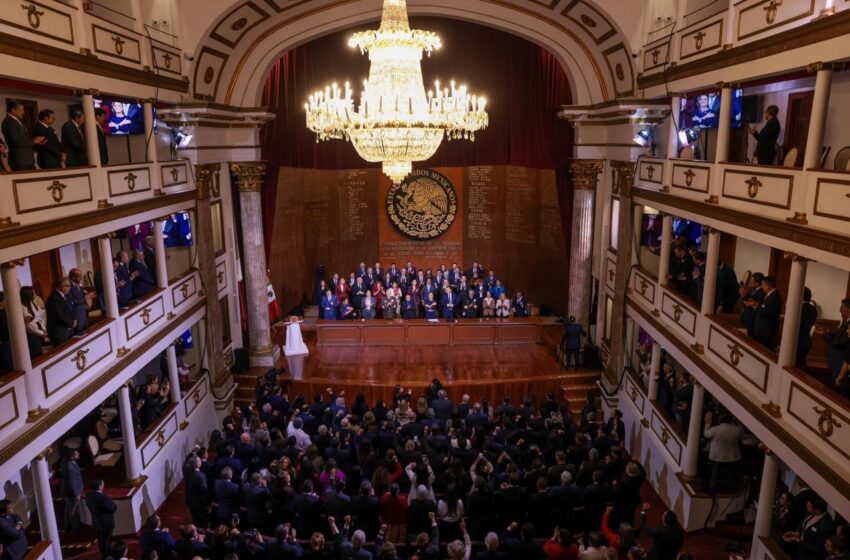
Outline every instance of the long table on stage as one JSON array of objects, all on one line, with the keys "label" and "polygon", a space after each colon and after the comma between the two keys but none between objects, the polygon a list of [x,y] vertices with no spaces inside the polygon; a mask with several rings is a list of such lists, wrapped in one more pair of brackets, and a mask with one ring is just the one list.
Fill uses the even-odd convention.
[{"label": "long table on stage", "polygon": [[443,319],[432,321],[424,319],[397,320],[317,321],[317,348],[361,346],[440,346],[473,345],[534,344],[540,342],[542,324],[540,319],[536,317],[528,318],[483,319],[460,319],[450,322]]}]

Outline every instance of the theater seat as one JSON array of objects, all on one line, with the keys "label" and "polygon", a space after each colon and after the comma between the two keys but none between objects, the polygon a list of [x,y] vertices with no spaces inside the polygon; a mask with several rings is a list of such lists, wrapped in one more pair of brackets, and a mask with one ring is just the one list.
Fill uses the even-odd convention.
[{"label": "theater seat", "polygon": [[120,438],[109,438],[109,431],[106,423],[99,419],[95,424],[95,431],[100,442],[101,447],[108,452],[114,452],[121,451],[123,447],[123,440]]},{"label": "theater seat", "polygon": [[88,448],[93,460],[95,466],[113,467],[117,464],[121,457],[121,452],[108,452],[100,455],[100,447],[97,438],[93,435],[89,435],[86,440]]}]

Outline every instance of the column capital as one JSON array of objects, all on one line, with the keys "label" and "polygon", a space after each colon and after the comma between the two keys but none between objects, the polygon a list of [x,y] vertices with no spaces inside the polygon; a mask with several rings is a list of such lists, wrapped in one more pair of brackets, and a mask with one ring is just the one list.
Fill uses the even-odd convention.
[{"label": "column capital", "polygon": [[236,178],[238,192],[260,192],[264,184],[266,172],[266,162],[262,161],[256,162],[230,162],[230,172]]},{"label": "column capital", "polygon": [[627,161],[612,161],[611,164],[613,171],[613,181],[612,190],[613,194],[619,194],[625,196],[630,196],[634,182],[635,168],[635,162]]},{"label": "column capital", "polygon": [[576,159],[569,162],[569,169],[573,182],[573,186],[574,190],[595,190],[598,184],[598,175],[602,172],[604,165],[603,160],[587,159]]},{"label": "column capital", "polygon": [[83,89],[75,90],[75,94],[79,96],[87,95],[96,96],[100,96],[101,94],[100,90],[90,88],[88,89]]},{"label": "column capital", "polygon": [[705,233],[712,234],[716,234],[720,233],[720,230],[711,226],[703,226],[703,230]]},{"label": "column capital", "polygon": [[195,171],[196,195],[197,200],[207,200],[212,196],[216,195],[216,191],[218,191],[216,177],[222,164],[217,163],[195,164]]},{"label": "column capital", "polygon": [[26,261],[23,259],[17,259],[9,261],[2,263],[0,263],[0,267],[4,268],[13,269],[17,267],[22,267]]},{"label": "column capital", "polygon": [[718,89],[731,88],[731,84],[727,82],[720,81],[715,84]]},{"label": "column capital", "polygon": [[52,452],[53,451],[51,447],[47,447],[46,449],[36,455],[36,459],[39,460],[45,460]]},{"label": "column capital", "polygon": [[788,260],[792,262],[798,262],[802,263],[809,262],[807,258],[799,256],[797,253],[789,252],[784,252],[783,257],[784,260]]},{"label": "column capital", "polygon": [[817,62],[809,63],[806,67],[806,71],[809,73],[816,73],[822,71],[829,71],[833,72],[841,69],[843,63],[829,62],[821,62]]}]

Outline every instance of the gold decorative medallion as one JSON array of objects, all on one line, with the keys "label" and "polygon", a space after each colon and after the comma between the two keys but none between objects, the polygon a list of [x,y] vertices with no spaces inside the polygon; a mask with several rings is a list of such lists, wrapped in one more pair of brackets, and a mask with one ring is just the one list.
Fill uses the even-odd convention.
[{"label": "gold decorative medallion", "polygon": [[458,210],[457,194],[451,182],[444,175],[432,170],[415,170],[400,183],[391,187],[388,192],[386,199],[387,214],[393,226],[406,237],[416,240],[428,240],[436,238],[448,231],[456,218]]}]

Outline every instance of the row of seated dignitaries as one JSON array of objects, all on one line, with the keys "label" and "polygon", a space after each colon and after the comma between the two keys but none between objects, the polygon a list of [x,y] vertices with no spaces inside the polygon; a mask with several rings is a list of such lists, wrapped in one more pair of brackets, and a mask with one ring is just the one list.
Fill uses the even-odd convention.
[{"label": "row of seated dignitaries", "polygon": [[432,268],[418,269],[410,262],[400,268],[394,263],[386,270],[377,262],[374,267],[366,267],[362,261],[357,269],[345,278],[335,273],[329,282],[323,279],[318,282],[312,303],[320,308],[322,320],[419,318],[436,319],[511,317],[529,317],[528,301],[520,290],[511,300],[501,279],[491,270],[486,271],[477,261],[466,272],[455,263],[449,268],[442,264],[435,272]]}]

